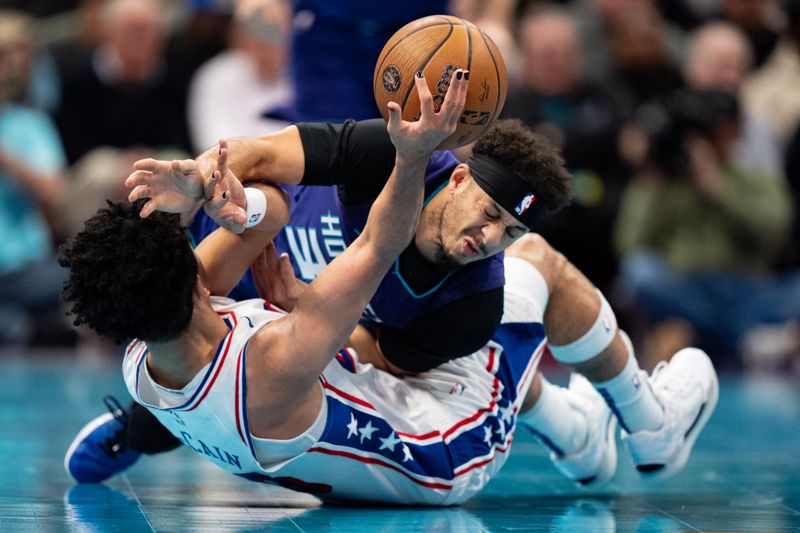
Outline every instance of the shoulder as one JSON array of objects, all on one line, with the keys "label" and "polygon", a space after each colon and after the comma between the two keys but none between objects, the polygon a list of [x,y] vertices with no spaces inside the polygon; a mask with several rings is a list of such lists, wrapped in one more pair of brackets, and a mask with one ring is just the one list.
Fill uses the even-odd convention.
[{"label": "shoulder", "polygon": [[235,310],[238,307],[240,307],[239,303],[232,299],[227,297],[219,296],[211,296],[211,300],[212,308],[218,313]]}]

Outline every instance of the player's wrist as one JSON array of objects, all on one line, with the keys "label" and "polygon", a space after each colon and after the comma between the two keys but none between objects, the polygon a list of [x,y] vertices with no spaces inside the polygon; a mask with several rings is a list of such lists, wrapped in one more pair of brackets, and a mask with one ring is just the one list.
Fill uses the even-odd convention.
[{"label": "player's wrist", "polygon": [[409,151],[403,152],[397,151],[395,160],[395,164],[398,169],[405,168],[413,168],[426,167],[431,155],[432,151]]},{"label": "player's wrist", "polygon": [[266,194],[260,188],[254,187],[246,187],[244,191],[246,202],[245,210],[246,214],[245,228],[250,228],[259,224],[265,218],[267,211],[267,201]]}]

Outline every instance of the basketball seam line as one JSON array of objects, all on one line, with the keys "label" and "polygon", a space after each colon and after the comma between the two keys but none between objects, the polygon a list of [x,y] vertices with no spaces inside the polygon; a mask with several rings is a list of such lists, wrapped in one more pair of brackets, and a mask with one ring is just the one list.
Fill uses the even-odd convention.
[{"label": "basketball seam line", "polygon": [[[446,37],[430,52],[428,56],[421,64],[416,71],[422,71],[427,65],[430,61],[435,55],[449,39],[452,34],[454,30],[454,26],[452,22],[450,24],[450,29]],[[410,97],[411,93],[415,86],[415,83],[412,82],[409,87],[401,105],[401,108],[404,109],[408,99]]]},{"label": "basketball seam line", "polygon": [[386,60],[394,49],[401,44],[404,40],[418,32],[436,26],[449,24],[451,27],[451,32],[453,24],[449,21],[444,22],[438,22],[422,27],[418,28],[404,36],[388,50],[382,56],[382,60],[379,56],[379,63],[375,71],[373,92],[377,92],[378,88],[378,84],[377,80],[379,79],[378,74],[383,68]]},{"label": "basketball seam line", "polygon": [[500,104],[501,86],[501,79],[498,66],[492,50],[487,41],[487,37],[485,33],[481,30],[480,32],[481,36],[484,41],[485,45],[493,63],[496,75],[497,87],[497,91],[498,95],[496,101],[493,112],[492,119],[493,121],[497,116],[497,109]]}]

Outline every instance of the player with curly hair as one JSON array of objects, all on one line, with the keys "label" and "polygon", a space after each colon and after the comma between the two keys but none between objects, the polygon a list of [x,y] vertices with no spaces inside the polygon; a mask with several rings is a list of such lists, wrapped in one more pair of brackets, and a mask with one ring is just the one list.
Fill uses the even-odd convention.
[{"label": "player with curly hair", "polygon": [[[484,349],[499,329],[504,313],[504,284],[508,275],[501,251],[506,249],[533,269],[528,273],[548,309],[543,318],[551,353],[569,368],[586,375],[592,383],[576,376],[568,389],[553,386],[536,373],[519,420],[550,449],[553,462],[568,478],[585,487],[607,481],[616,470],[615,425],[618,420],[627,434],[649,439],[647,445],[633,446],[636,461],[644,474],[674,472],[683,466],[693,441],[682,434],[697,417],[713,410],[711,375],[703,357],[690,401],[677,404],[652,392],[665,386],[640,386],[650,379],[639,368],[631,347],[604,297],[562,256],[536,235],[528,234],[540,217],[565,205],[570,197],[570,178],[556,149],[514,120],[496,121],[474,146],[472,156],[462,164],[448,152],[434,152],[427,166],[425,200],[414,241],[404,250],[382,282],[349,341],[360,361],[397,374],[416,374]],[[310,281],[360,234],[370,207],[389,175],[395,154],[382,121],[347,122],[343,124],[299,124],[269,136],[231,139],[231,168],[242,181],[264,180],[282,183],[293,202],[289,225],[275,238],[276,249],[288,255],[281,263],[303,281]],[[145,411],[134,407],[127,424],[106,419],[119,433],[83,430],[66,456],[67,472],[80,481],[99,481],[127,467],[120,457],[103,452],[94,434],[105,436],[131,454],[160,452],[180,444]],[[142,160],[128,181],[131,186],[156,177],[164,192],[151,196],[151,206],[161,208],[171,205],[173,193],[187,177],[207,184],[218,155],[216,146],[194,160],[175,162]],[[195,236],[207,235],[217,225],[202,215],[193,226]],[[257,295],[252,277],[246,278],[233,294],[240,298]],[[236,230],[244,221],[245,200],[234,195],[231,202],[242,210],[236,223],[223,225]],[[102,465],[85,475],[80,469],[82,464]],[[681,413],[667,416],[665,404]],[[693,435],[703,426],[695,424]]]}]

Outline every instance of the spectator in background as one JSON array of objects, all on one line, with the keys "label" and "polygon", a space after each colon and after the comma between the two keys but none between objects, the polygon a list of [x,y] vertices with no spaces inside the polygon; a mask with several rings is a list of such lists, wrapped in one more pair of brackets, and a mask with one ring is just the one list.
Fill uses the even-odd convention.
[{"label": "spectator in background", "polygon": [[193,145],[196,151],[202,151],[215,144],[220,138],[240,135],[255,136],[277,130],[285,126],[285,122],[261,117],[264,111],[289,101],[291,95],[286,73],[286,63],[290,26],[290,8],[285,0],[242,0],[236,4],[230,48],[211,59],[198,70],[190,84],[188,117]]},{"label": "spectator in background", "polygon": [[659,10],[665,18],[675,24],[684,31],[690,31],[701,25],[706,21],[712,18],[717,12],[718,7],[717,0],[655,0]]},{"label": "spectator in background", "polygon": [[49,112],[54,108],[58,92],[53,88],[57,77],[54,63],[51,56],[35,47],[33,41],[34,20],[22,11],[10,10],[1,10],[0,15],[0,22],[3,34],[13,39],[4,43],[6,68],[12,74],[6,77],[4,90],[6,101],[32,106]]},{"label": "spectator in background", "polygon": [[[752,55],[749,42],[743,32],[734,25],[726,23],[712,23],[699,28],[691,35],[683,70],[684,81],[688,87],[701,90],[710,89],[719,89],[732,91],[738,93],[750,72],[752,63]],[[775,176],[781,173],[782,157],[782,143],[778,136],[765,121],[760,119],[745,109],[742,113],[740,131],[732,150],[732,155],[738,167],[756,170],[761,174]]]},{"label": "spectator in background", "polygon": [[669,54],[667,47],[667,25],[656,8],[648,2],[643,2],[615,16],[609,23],[607,33],[611,67],[608,85],[613,87],[627,113],[632,112],[649,99],[667,94],[680,87],[681,81],[677,64]]},{"label": "spectator in background", "polygon": [[[616,25],[625,23],[620,20],[632,12],[637,12],[643,9],[654,9],[655,0],[574,0],[570,5],[570,11],[576,21],[586,55],[585,74],[588,80],[602,83],[610,79],[613,66],[610,35]],[[664,41],[671,64],[678,64],[683,52],[685,38],[683,32],[672,24],[663,23]]]},{"label": "spectator in background", "polygon": [[788,142],[800,122],[800,93],[797,89],[800,85],[800,0],[786,0],[787,26],[778,44],[765,63],[745,84],[743,91],[745,108],[770,124],[780,136],[783,142]]},{"label": "spectator in background", "polygon": [[719,0],[721,14],[724,19],[739,27],[744,33],[752,51],[752,63],[757,68],[763,65],[776,46],[780,36],[779,31],[782,20],[782,16],[778,0]]},{"label": "spectator in background", "polygon": [[[674,318],[683,319],[672,331],[685,340],[685,335],[698,334],[701,342],[732,363],[746,333],[763,323],[778,323],[800,316],[800,271],[779,276],[770,271],[774,254],[784,243],[792,216],[788,191],[784,180],[762,175],[737,166],[731,152],[738,135],[739,117],[736,96],[720,91],[680,91],[668,99],[662,111],[662,124],[649,132],[646,163],[625,194],[616,228],[616,243],[623,258],[619,286],[633,308],[651,324]],[[650,352],[650,356],[659,360],[663,354]]]},{"label": "spectator in background", "polygon": [[[449,10],[452,15],[473,22],[494,41],[503,57],[509,77],[509,83],[515,83],[517,74],[521,71],[518,63],[519,59],[516,44],[511,30],[516,21],[518,13],[524,12],[524,10],[519,11],[525,0],[449,0]],[[540,2],[551,2],[554,0],[536,0]]]},{"label": "spectator in background", "polygon": [[66,278],[65,271],[57,264],[53,247],[54,236],[49,223],[56,215],[56,206],[64,190],[62,175],[66,161],[58,132],[48,116],[42,112],[14,101],[26,93],[30,65],[19,57],[29,56],[31,45],[30,18],[20,13],[4,11],[0,14],[0,344],[28,344],[37,330],[37,322],[52,324],[52,330],[67,330],[59,304],[61,287]]},{"label": "spectator in background", "polygon": [[169,61],[165,53],[169,15],[160,0],[110,0],[102,14],[103,42],[87,53],[68,58],[60,57],[61,101],[56,117],[70,162],[74,162],[91,149],[103,145],[123,148],[137,146],[157,147],[172,146],[189,150],[185,105],[187,80],[183,69]]},{"label": "spectator in background", "polygon": [[518,32],[522,69],[520,76],[521,85],[510,89],[503,113],[505,117],[519,118],[526,124],[561,148],[568,167],[574,176],[575,184],[574,204],[542,221],[537,230],[574,263],[598,286],[606,287],[613,277],[616,269],[611,240],[611,229],[624,182],[614,140],[622,120],[622,112],[611,92],[600,86],[585,83],[581,73],[583,58],[577,27],[566,11],[555,6],[535,6],[520,19]]}]

